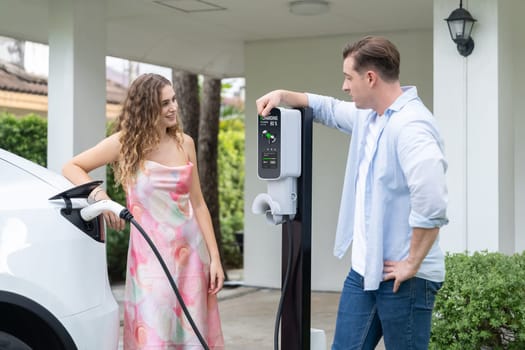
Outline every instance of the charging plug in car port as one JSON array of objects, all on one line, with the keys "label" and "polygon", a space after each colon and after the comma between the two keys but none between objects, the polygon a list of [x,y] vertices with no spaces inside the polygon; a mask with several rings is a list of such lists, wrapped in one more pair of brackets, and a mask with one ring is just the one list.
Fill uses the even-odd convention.
[{"label": "charging plug in car port", "polygon": [[102,225],[103,221],[97,217],[94,220],[88,221],[83,220],[80,214],[80,209],[73,209],[72,198],[87,198],[94,188],[101,185],[103,181],[97,180],[68,189],[48,199],[51,200],[63,200],[66,207],[61,209],[61,215],[89,236],[97,241],[102,242],[104,241],[104,226]]},{"label": "charging plug in car port", "polygon": [[93,220],[89,221],[84,221],[80,215],[80,209],[74,209],[65,208],[61,209],[61,215],[89,236],[99,242],[103,242],[103,229],[102,221],[98,217]]}]

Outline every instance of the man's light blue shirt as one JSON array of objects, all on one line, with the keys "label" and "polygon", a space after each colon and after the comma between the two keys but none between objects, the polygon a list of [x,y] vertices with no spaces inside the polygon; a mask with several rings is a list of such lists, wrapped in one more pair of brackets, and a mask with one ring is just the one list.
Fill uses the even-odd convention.
[{"label": "man's light blue shirt", "polygon": [[[447,165],[444,155],[444,147],[432,114],[423,104],[418,96],[416,87],[403,87],[403,93],[384,113],[382,117],[387,119],[379,133],[375,152],[372,157],[366,181],[365,198],[365,232],[367,239],[366,263],[364,278],[365,290],[376,290],[383,279],[383,264],[385,260],[400,261],[408,257],[413,228],[431,228],[440,227],[446,224],[447,191],[445,175]],[[363,156],[367,130],[371,119],[378,115],[371,109],[358,109],[353,102],[346,102],[329,97],[307,93],[309,105],[313,110],[315,121],[350,134],[351,138],[337,228],[334,250],[334,255],[340,258],[346,253],[353,239],[356,182],[359,164]],[[444,257],[437,238],[415,276],[437,282],[444,281],[445,272]]]}]

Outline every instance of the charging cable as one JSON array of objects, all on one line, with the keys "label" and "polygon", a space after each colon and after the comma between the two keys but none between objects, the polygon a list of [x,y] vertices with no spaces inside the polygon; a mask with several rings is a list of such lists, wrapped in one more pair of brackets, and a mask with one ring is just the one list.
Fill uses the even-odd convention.
[{"label": "charging cable", "polygon": [[292,222],[289,216],[285,215],[283,218],[284,220],[283,224],[286,224],[287,228],[288,246],[289,253],[288,251],[287,265],[282,289],[275,323],[274,334],[274,350],[279,350],[279,328],[281,321],[282,314],[282,310],[284,299],[289,282],[290,274],[292,265],[293,245],[293,237]]},{"label": "charging cable", "polygon": [[167,266],[158,250],[150,238],[141,226],[137,222],[127,208],[111,200],[101,200],[80,210],[80,214],[83,220],[90,221],[101,214],[104,211],[111,211],[126,221],[134,225],[145,239],[157,258],[162,268],[165,273],[185,315],[192,328],[204,349],[209,350],[208,346],[193,320],[186,306],[175,282]]}]

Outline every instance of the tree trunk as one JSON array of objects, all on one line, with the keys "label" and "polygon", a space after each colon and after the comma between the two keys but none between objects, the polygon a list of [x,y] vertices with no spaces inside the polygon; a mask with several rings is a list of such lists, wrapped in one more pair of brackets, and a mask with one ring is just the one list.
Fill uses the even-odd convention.
[{"label": "tree trunk", "polygon": [[217,164],[218,154],[218,144],[219,122],[221,102],[221,80],[208,77],[205,77],[203,82],[202,95],[202,114],[200,119],[199,128],[198,160],[199,168],[199,174],[203,195],[209,209],[212,219],[213,226],[221,257],[221,261],[224,262],[222,244],[222,237],[220,227],[218,179],[218,168]]},{"label": "tree trunk", "polygon": [[184,132],[193,138],[198,154],[199,130],[200,109],[199,98],[199,91],[197,75],[182,71],[173,69],[172,78],[174,88],[179,108],[179,113]]}]

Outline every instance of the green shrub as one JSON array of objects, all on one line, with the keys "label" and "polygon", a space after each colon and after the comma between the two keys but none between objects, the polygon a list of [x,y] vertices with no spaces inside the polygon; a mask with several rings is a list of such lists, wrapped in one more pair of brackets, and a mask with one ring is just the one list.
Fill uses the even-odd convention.
[{"label": "green shrub", "polygon": [[[109,278],[111,282],[120,281],[125,280],[127,260],[127,253],[129,244],[130,224],[127,222],[125,229],[120,232],[110,228],[107,229],[106,242],[108,273]],[[115,183],[114,174],[112,167],[108,165],[106,168],[106,191],[111,199],[119,203],[124,206],[126,206],[126,195],[122,186]],[[106,135],[111,135],[113,125],[111,122],[106,125]]]},{"label": "green shrub", "polygon": [[21,118],[17,118],[12,114],[4,112],[0,114],[0,147],[32,161],[45,167],[47,164],[47,120],[35,114],[29,114]]},{"label": "green shrub", "polygon": [[[130,228],[129,222],[123,231],[116,231],[108,227],[106,237],[107,260],[108,268],[108,275],[111,282],[120,281],[125,279]],[[125,206],[126,206],[126,201],[125,192],[122,187],[115,184],[114,175],[111,166],[108,166],[106,172],[107,184],[106,182],[107,192],[111,199]]]},{"label": "green shrub", "polygon": [[430,349],[472,350],[487,349],[507,349],[511,350],[525,349],[525,253],[515,254],[510,256],[499,253],[477,252],[472,255],[464,254],[447,254],[446,259],[446,266],[447,272],[444,286],[438,293],[433,314],[431,344]]},{"label": "green shrub", "polygon": [[218,147],[219,196],[220,206],[220,221],[222,237],[222,247],[224,255],[224,265],[228,268],[237,268],[242,266],[242,255],[236,243],[235,234],[237,232],[243,231],[244,199],[244,155],[245,151],[244,142],[244,120],[239,117],[220,120],[220,125]]}]

